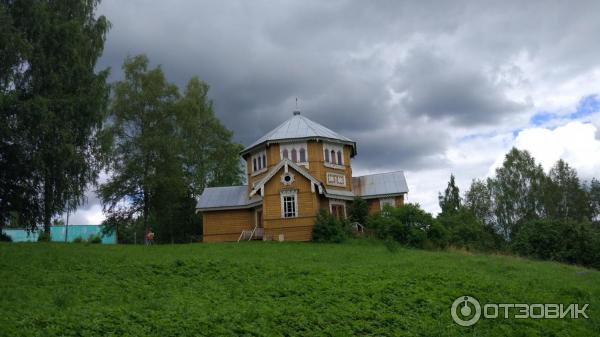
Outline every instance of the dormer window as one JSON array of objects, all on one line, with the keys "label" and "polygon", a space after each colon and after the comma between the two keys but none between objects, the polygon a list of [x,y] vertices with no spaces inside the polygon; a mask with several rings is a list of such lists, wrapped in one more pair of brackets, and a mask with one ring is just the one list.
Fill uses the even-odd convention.
[{"label": "dormer window", "polygon": [[264,150],[257,153],[252,156],[252,162],[253,174],[258,174],[263,172],[266,171],[267,167],[266,158],[266,150],[265,152]]},{"label": "dormer window", "polygon": [[307,148],[307,143],[303,142],[304,143],[286,143],[280,144],[280,148],[281,158],[282,159],[286,158],[291,160],[292,162],[308,167]]},{"label": "dormer window", "polygon": [[338,169],[344,169],[343,145],[327,143],[325,141],[323,144],[323,151],[324,155],[323,157],[325,166]]}]

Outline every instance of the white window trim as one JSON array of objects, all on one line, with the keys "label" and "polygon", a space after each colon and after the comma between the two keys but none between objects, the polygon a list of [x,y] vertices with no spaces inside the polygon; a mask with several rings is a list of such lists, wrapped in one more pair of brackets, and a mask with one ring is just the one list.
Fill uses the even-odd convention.
[{"label": "white window trim", "polygon": [[[345,167],[344,149],[343,145],[340,145],[331,143],[323,142],[323,152],[322,150],[323,160],[324,166],[333,168],[338,169],[344,169]],[[336,154],[336,164],[334,164],[330,161],[332,161],[331,154],[330,155],[331,150],[334,150]],[[337,151],[341,151],[342,155],[341,157],[342,161],[342,163],[337,163]],[[325,151],[329,152],[330,162],[326,162]]]},{"label": "white window trim", "polygon": [[[299,213],[298,206],[297,190],[283,190],[280,192],[281,212],[281,217],[282,219],[286,219],[297,218]],[[294,216],[288,217],[285,216],[285,210],[284,197],[286,197],[287,196],[293,196],[294,198]]]},{"label": "white window trim", "polygon": [[[262,150],[252,155],[250,161],[250,165],[252,169],[252,173],[251,176],[255,176],[265,172],[268,170],[268,159],[267,155],[266,150]],[[256,165],[258,166],[262,165],[262,155],[266,156],[265,157],[265,167],[263,167],[258,170],[254,171],[254,159],[257,159],[257,163],[260,162],[260,165]]]},{"label": "white window trim", "polygon": [[394,197],[389,197],[391,198],[381,198],[379,199],[380,205],[380,210],[383,210],[384,206],[389,202],[391,201],[391,205],[392,207],[396,207],[396,201]]},{"label": "white window trim", "polygon": [[[326,184],[331,186],[346,187],[346,177],[344,174],[329,172],[327,172],[326,175]],[[329,178],[330,176],[343,177],[344,183],[342,184],[335,183],[331,183],[329,182]]]},{"label": "white window trim", "polygon": [[288,158],[291,162],[292,161],[291,154],[292,149],[296,148],[298,159],[300,159],[300,150],[302,147],[305,151],[305,156],[306,161],[302,162],[298,161],[299,162],[295,162],[295,164],[304,166],[304,167],[308,168],[309,166],[309,158],[308,147],[306,142],[300,142],[296,143],[281,143],[279,148],[280,152],[280,160],[283,160],[283,152],[286,148],[288,151]]},{"label": "white window trim", "polygon": [[333,205],[339,205],[343,206],[343,210],[344,218],[348,218],[347,217],[346,203],[342,200],[333,199],[329,199],[329,206],[330,214],[333,214]]}]

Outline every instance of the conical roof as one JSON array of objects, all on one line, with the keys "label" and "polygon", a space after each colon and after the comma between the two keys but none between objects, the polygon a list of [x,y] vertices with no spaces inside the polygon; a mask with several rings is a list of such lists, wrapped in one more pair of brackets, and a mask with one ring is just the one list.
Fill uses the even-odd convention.
[{"label": "conical roof", "polygon": [[352,146],[353,150],[352,156],[356,155],[356,143],[350,139],[335,132],[326,127],[303,116],[297,110],[292,117],[281,124],[247,147],[239,154],[243,155],[246,154],[256,147],[260,146],[266,143],[278,142],[286,140],[303,140],[318,139],[327,140],[347,144]]}]

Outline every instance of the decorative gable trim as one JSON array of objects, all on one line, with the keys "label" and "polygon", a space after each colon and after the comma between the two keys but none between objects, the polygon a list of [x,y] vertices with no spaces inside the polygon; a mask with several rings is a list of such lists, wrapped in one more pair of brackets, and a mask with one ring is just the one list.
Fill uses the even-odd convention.
[{"label": "decorative gable trim", "polygon": [[250,197],[254,196],[259,190],[262,197],[264,194],[264,185],[275,176],[275,175],[283,166],[285,174],[289,171],[289,167],[293,168],[293,169],[306,178],[311,182],[311,191],[315,192],[315,186],[317,187],[319,194],[324,194],[323,188],[320,182],[314,177],[292,161],[288,159],[283,159],[268,172],[268,174],[255,185],[250,193]]}]

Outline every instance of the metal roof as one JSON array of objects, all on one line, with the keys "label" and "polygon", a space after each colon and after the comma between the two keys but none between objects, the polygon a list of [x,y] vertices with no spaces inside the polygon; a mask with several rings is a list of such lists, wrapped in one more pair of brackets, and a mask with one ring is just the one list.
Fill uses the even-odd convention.
[{"label": "metal roof", "polygon": [[356,154],[356,143],[350,139],[335,132],[326,127],[311,120],[303,116],[298,112],[294,112],[293,116],[244,149],[240,154],[243,155],[252,149],[264,143],[291,139],[303,139],[320,138],[340,141],[340,142],[349,144],[353,147],[354,155]]},{"label": "metal roof", "polygon": [[243,186],[213,187],[205,188],[202,194],[198,199],[197,208],[201,210],[237,208],[242,208],[251,207],[260,203],[263,199],[259,196],[255,196],[251,198],[248,198],[248,185],[241,185]]},{"label": "metal roof", "polygon": [[403,170],[385,173],[375,174],[356,177],[352,178],[354,193],[364,198],[389,195],[394,195],[408,193],[408,188]]}]

